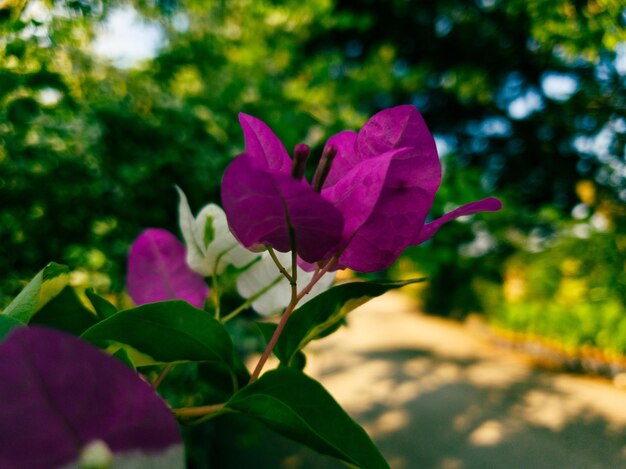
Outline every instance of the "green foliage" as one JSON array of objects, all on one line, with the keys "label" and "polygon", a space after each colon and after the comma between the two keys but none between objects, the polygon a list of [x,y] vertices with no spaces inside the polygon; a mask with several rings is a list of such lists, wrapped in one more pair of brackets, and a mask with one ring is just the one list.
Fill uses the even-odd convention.
[{"label": "green foliage", "polygon": [[[5,306],[31,272],[53,258],[85,273],[84,286],[97,286],[99,291],[122,290],[125,258],[130,241],[147,225],[173,229],[175,205],[162,202],[174,198],[173,183],[185,188],[194,206],[217,199],[222,170],[243,145],[235,114],[243,110],[273,123],[280,135],[290,146],[303,140],[315,149],[331,132],[359,126],[373,111],[401,102],[414,102],[423,112],[431,130],[450,144],[453,153],[447,157],[462,169],[483,184],[478,196],[509,191],[511,207],[528,219],[527,232],[537,227],[532,221],[538,209],[549,206],[561,213],[575,203],[574,186],[579,177],[595,178],[616,197],[621,186],[619,165],[573,144],[576,139],[593,138],[605,129],[616,155],[625,138],[617,119],[626,99],[615,62],[617,44],[625,40],[622,10],[618,2],[529,1],[489,2],[369,2],[297,1],[157,2],[119,1],[96,7],[87,2],[43,2],[44,14],[32,13],[22,1],[0,20],[0,200],[0,243],[5,249],[1,264],[7,277],[0,290],[0,306]],[[95,53],[93,42],[108,16],[130,5],[166,39],[154,59],[122,66]],[[578,88],[569,99],[553,99],[542,91],[545,77],[557,73],[575,79]],[[530,90],[537,93],[543,109],[520,118],[510,116],[510,104]],[[470,201],[472,184],[459,184],[458,195],[448,203]],[[464,289],[459,280],[447,288]],[[460,240],[450,235],[450,247]],[[512,221],[500,218],[500,227]]]},{"label": "green foliage", "polygon": [[363,429],[351,419],[319,383],[296,370],[287,367],[265,373],[260,379],[236,393],[226,404],[227,409],[243,413],[258,420],[271,429],[285,436],[308,446],[323,454],[328,454],[354,466],[364,468],[388,468],[389,466]]},{"label": "green foliage", "polygon": [[3,341],[12,330],[17,327],[23,326],[23,323],[6,315],[0,315],[0,342]]},{"label": "green foliage", "polygon": [[[283,359],[284,358],[279,357],[281,361],[280,366],[283,367],[289,367],[297,369],[301,371],[305,369],[306,363],[306,358],[305,354],[301,351],[296,351],[290,358],[288,361]],[[269,323],[257,322],[257,326],[262,334],[266,344],[270,344],[269,343],[272,337],[277,328],[277,325],[273,323]],[[275,354],[277,353],[276,346],[273,353]]]},{"label": "green foliage", "polygon": [[395,282],[355,282],[336,286],[317,296],[297,309],[292,315],[286,325],[276,345],[274,352],[284,365],[291,366],[298,353],[311,341],[325,337],[338,329],[348,313],[362,304],[391,290],[425,280],[423,279]]},{"label": "green foliage", "polygon": [[136,371],[136,367],[130,356],[126,350],[122,348],[120,348],[115,352],[111,355],[117,358],[125,364],[130,368]]},{"label": "green foliage", "polygon": [[[207,313],[179,300],[158,302],[120,311],[92,290],[85,292],[98,314],[92,313],[82,302],[73,288],[67,284],[67,267],[51,264],[39,273],[0,317],[0,338],[5,337],[14,327],[23,327],[25,322],[44,325],[74,334],[106,350],[129,367],[150,377],[155,389],[171,370],[173,374],[161,391],[179,417],[185,419],[185,411],[200,409],[200,422],[208,401],[217,404],[207,406],[214,411],[205,417],[212,418],[228,412],[237,412],[257,420],[270,429],[324,454],[332,456],[352,467],[385,468],[389,466],[363,429],[349,417],[320,384],[303,373],[306,360],[303,349],[308,342],[324,337],[337,330],[349,312],[358,306],[386,292],[421,280],[397,282],[354,282],[335,287],[319,295],[295,311],[279,339],[276,353],[283,362],[278,369],[264,374],[257,380],[249,383],[250,375],[235,351],[230,334],[222,324]],[[276,329],[274,324],[260,323],[259,328],[268,341]]]},{"label": "green foliage", "polygon": [[[7,307],[0,316],[22,323],[42,325],[59,329],[77,335],[96,323],[98,319],[92,312],[85,307],[72,287],[68,285],[69,281],[69,267],[60,264],[50,263],[32,279],[20,293]],[[4,322],[10,325],[10,320]]]},{"label": "green foliage", "polygon": [[117,308],[107,300],[99,295],[92,289],[86,289],[85,293],[88,298],[93,306],[98,317],[102,320],[106,319],[112,316],[117,312]]},{"label": "green foliage", "polygon": [[559,240],[557,244],[539,253],[520,253],[510,258],[506,265],[503,290],[494,284],[478,282],[477,288],[482,293],[489,316],[498,326],[515,331],[552,339],[564,344],[571,352],[589,345],[612,354],[626,355],[626,275],[623,268],[626,258],[623,236],[616,237],[611,233],[597,233],[588,238],[567,237]]},{"label": "green foliage", "polygon": [[51,300],[55,297],[68,285],[69,279],[69,269],[65,266],[54,263],[50,263],[35,276],[12,302],[6,307],[2,313],[10,317],[23,323],[28,323],[35,314]]},{"label": "green foliage", "polygon": [[119,312],[93,326],[82,334],[82,338],[102,347],[114,351],[127,346],[134,363],[139,366],[187,361],[202,361],[219,363],[233,370],[235,360],[233,346],[229,335],[220,323],[205,312],[197,309],[180,299],[156,303],[152,303]]},{"label": "green foliage", "polygon": [[98,322],[98,317],[85,307],[74,290],[71,286],[66,286],[60,293],[53,298],[44,306],[30,319],[29,324],[40,325],[51,327],[77,335],[79,335]]},{"label": "green foliage", "polygon": [[[429,311],[460,316],[482,308],[501,326],[560,339],[573,346],[589,344],[620,353],[626,353],[624,254],[625,217],[613,207],[624,200],[624,166],[620,158],[626,137],[622,116],[626,103],[624,76],[616,66],[617,46],[626,39],[622,4],[614,1],[526,0],[491,2],[286,1],[168,2],[122,1],[93,3],[48,0],[49,15],[30,14],[25,2],[11,2],[0,11],[0,211],[0,265],[5,276],[0,284],[0,309],[26,284],[25,280],[52,258],[71,268],[46,267],[0,315],[0,331],[31,320],[78,333],[97,334],[103,346],[128,341],[123,328],[145,329],[141,341],[116,350],[121,360],[160,356],[158,362],[213,359],[241,365],[224,333],[212,323],[210,337],[185,328],[211,321],[196,314],[189,324],[170,324],[167,309],[156,306],[161,324],[139,328],[131,310],[118,312],[102,298],[87,292],[98,316],[91,314],[68,287],[70,269],[84,285],[107,291],[121,292],[128,246],[141,229],[152,225],[175,231],[175,183],[188,193],[192,207],[217,199],[223,167],[244,147],[235,114],[243,110],[272,122],[279,136],[290,145],[306,141],[319,156],[319,146],[332,132],[357,127],[373,112],[393,104],[416,103],[433,133],[448,144],[450,152],[443,156],[445,178],[431,216],[442,214],[446,204],[456,205],[493,193],[504,199],[504,212],[447,226],[428,244],[410,251],[416,270],[430,277],[425,303]],[[166,39],[154,58],[124,67],[94,53],[93,41],[108,14],[129,4],[149,23],[159,25]],[[186,395],[195,404],[207,396],[226,399],[232,387],[229,377],[205,364],[184,364],[172,372],[171,401],[184,406]],[[613,205],[608,217],[613,225],[605,234],[577,240],[568,235],[570,211],[579,201],[575,191],[580,180],[592,180],[598,197]],[[307,341],[338,325],[343,313],[332,305],[305,319],[303,308],[294,313],[294,338],[280,344],[276,352],[292,357]],[[577,87],[567,98],[553,98],[543,88],[547,77],[555,75],[571,78]],[[530,94],[539,101],[538,108],[522,115],[511,113],[512,104]],[[525,295],[510,298],[512,272],[521,272]],[[172,327],[201,342],[181,342]],[[562,271],[572,257],[579,264],[576,271]],[[602,135],[607,151],[597,151],[597,137]],[[238,367],[238,385],[245,385],[244,373]],[[535,252],[527,251],[537,238],[541,241]],[[272,424],[286,433],[285,421]],[[161,349],[161,340],[176,352]]]}]

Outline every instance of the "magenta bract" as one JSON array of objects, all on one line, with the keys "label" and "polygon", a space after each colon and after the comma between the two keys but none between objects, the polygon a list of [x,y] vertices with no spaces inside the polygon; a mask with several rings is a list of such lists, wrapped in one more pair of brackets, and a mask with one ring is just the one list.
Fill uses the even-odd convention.
[{"label": "magenta bract", "polygon": [[330,254],[340,241],[343,222],[341,214],[334,206],[312,190],[305,181],[292,178],[289,173],[273,172],[257,167],[251,157],[244,153],[231,163],[225,172],[222,184],[222,200],[232,232],[243,245],[252,250],[261,250],[266,244],[282,252],[290,252],[292,232],[295,239],[299,256],[309,262],[315,262]]},{"label": "magenta bract", "polygon": [[[408,246],[419,244],[432,236],[442,224],[463,215],[501,209],[498,199],[489,198],[465,205],[428,224],[426,220],[441,182],[441,167],[434,140],[421,115],[414,106],[404,105],[381,111],[368,120],[359,132],[344,131],[331,137],[326,144],[337,151],[319,197],[303,182],[289,178],[291,161],[283,145],[266,124],[250,116],[240,115],[246,143],[246,154],[238,157],[226,171],[222,188],[222,198],[231,229],[244,246],[253,249],[265,244],[284,252],[290,248],[289,229],[297,230],[298,253],[303,260],[310,263],[329,259],[331,255],[339,254],[338,267],[364,272],[371,272],[389,267]],[[341,227],[338,239],[336,227]]]},{"label": "magenta bract", "polygon": [[309,262],[316,262],[332,253],[337,247],[341,238],[343,219],[340,211],[314,191],[305,181],[291,178],[291,162],[283,145],[266,125],[251,116],[240,115],[246,141],[246,153],[239,156],[231,163],[225,172],[221,188],[222,202],[232,232],[243,245],[252,250],[262,250],[264,245],[270,246],[281,252],[291,251],[293,235],[296,243],[298,256]]},{"label": "magenta bract", "polygon": [[184,245],[169,231],[155,228],[151,228],[143,231],[133,244],[128,259],[127,290],[136,305],[160,301],[179,299],[185,300],[195,307],[202,309],[205,301],[209,294],[209,289],[202,276],[192,271],[186,262],[186,254]]},{"label": "magenta bract", "polygon": [[359,200],[359,210],[369,212],[368,217],[354,224],[349,221],[355,218],[354,208],[344,204],[340,207],[347,224],[356,225],[351,232],[344,231],[344,248],[339,265],[363,272],[377,271],[390,266],[409,244],[411,239],[422,227],[441,180],[441,169],[434,141],[418,111],[412,106],[399,106],[381,112],[372,117],[354,137],[351,145],[346,140],[335,162],[340,164],[334,165],[322,195],[335,200],[333,189],[356,172],[362,172],[362,168],[368,168],[383,155],[389,160],[386,171],[377,177],[383,179],[378,197],[363,198]]},{"label": "magenta bract", "polygon": [[[496,210],[501,207],[496,199],[489,199],[488,203],[477,202],[461,207],[424,228],[425,221],[441,182],[441,167],[434,140],[421,115],[414,106],[403,105],[381,111],[368,120],[358,133],[342,132],[330,138],[328,143],[334,143],[339,149],[322,195],[336,205],[344,216],[346,228],[343,233],[343,249],[339,262],[340,266],[363,272],[377,271],[389,267],[408,246],[418,244],[434,234],[440,225],[459,216],[487,210]],[[365,181],[367,172],[381,172],[375,176],[376,190],[371,186],[367,197],[351,197],[352,201],[347,204],[345,187],[347,181],[356,178]],[[384,173],[380,164],[381,159],[389,160]]]},{"label": "magenta bract", "polygon": [[0,413],[0,468],[46,468],[76,466],[81,454],[92,442],[101,441],[117,456],[159,458],[177,451],[178,455],[170,467],[182,467],[182,444],[177,423],[164,401],[137,374],[122,363],[83,341],[61,332],[32,326],[16,329],[0,346],[0,398],[3,404]]},{"label": "magenta bract", "polygon": [[417,235],[411,244],[414,245],[418,245],[434,236],[441,226],[446,223],[461,216],[471,215],[478,212],[493,211],[499,211],[502,207],[501,202],[495,198],[486,198],[481,200],[466,204],[425,225],[421,231]]},{"label": "magenta bract", "polygon": [[253,161],[255,166],[261,168],[284,174],[289,174],[291,166],[291,160],[283,144],[274,133],[264,122],[252,116],[240,113],[239,118],[240,123],[244,136],[246,146],[245,151]]}]

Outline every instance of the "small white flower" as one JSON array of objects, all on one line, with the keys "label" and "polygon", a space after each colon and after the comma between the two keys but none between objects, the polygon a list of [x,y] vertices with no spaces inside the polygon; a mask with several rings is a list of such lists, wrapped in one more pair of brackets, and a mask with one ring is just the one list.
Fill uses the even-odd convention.
[{"label": "small white flower", "polygon": [[207,204],[194,219],[185,194],[181,189],[176,187],[180,197],[179,210],[179,224],[187,248],[186,259],[190,268],[203,276],[219,275],[223,272],[227,265],[231,264],[240,268],[252,262],[259,255],[249,251],[239,244],[237,240],[230,231],[224,211],[217,204]]},{"label": "small white flower", "polygon": [[[237,282],[237,291],[244,298],[248,299],[271,286],[268,290],[252,302],[253,309],[263,316],[270,316],[279,313],[287,307],[291,297],[291,286],[285,277],[281,275],[269,253],[265,252],[260,259],[238,277]],[[324,275],[304,298],[298,304],[302,305],[314,297],[330,288],[335,279],[335,272]],[[314,273],[305,271],[298,267],[297,272],[297,280],[298,292],[308,284],[312,278]],[[287,271],[291,273],[291,253],[285,253],[275,252],[276,256]],[[270,285],[279,279],[275,286]]]}]

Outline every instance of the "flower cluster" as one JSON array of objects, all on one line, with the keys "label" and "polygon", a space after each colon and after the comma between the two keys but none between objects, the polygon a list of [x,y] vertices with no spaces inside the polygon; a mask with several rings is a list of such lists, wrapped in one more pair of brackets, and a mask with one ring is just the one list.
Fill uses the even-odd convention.
[{"label": "flower cluster", "polygon": [[[372,272],[389,267],[408,246],[417,245],[432,237],[444,223],[463,215],[501,209],[498,199],[489,198],[464,205],[427,224],[427,216],[441,182],[441,167],[434,140],[418,111],[413,106],[405,105],[381,111],[368,120],[359,132],[343,131],[331,137],[326,144],[311,183],[304,176],[310,149],[305,144],[297,144],[291,159],[283,144],[265,123],[244,113],[239,116],[247,148],[227,167],[222,184],[223,209],[215,204],[206,205],[194,218],[184,193],[179,189],[179,223],[186,247],[166,230],[148,229],[134,242],[129,258],[128,290],[136,304],[180,298],[201,309],[211,293],[203,278],[211,277],[214,289],[218,287],[217,277],[231,264],[238,270],[237,292],[261,315],[277,314],[288,305],[292,283],[300,291],[312,282],[307,295],[298,300],[300,304],[329,288],[335,279],[332,271],[348,268],[361,272]],[[212,299],[219,303],[215,290]]]},{"label": "flower cluster", "polygon": [[[427,224],[426,219],[441,181],[441,167],[433,139],[416,108],[403,105],[375,114],[359,132],[343,131],[328,140],[310,185],[305,176],[310,149],[304,144],[296,145],[292,159],[269,126],[252,116],[240,115],[247,149],[228,166],[221,186],[224,209],[211,203],[194,216],[180,188],[179,221],[184,244],[172,233],[158,228],[147,228],[132,245],[128,261],[127,290],[138,307],[120,310],[90,289],[85,292],[94,312],[87,309],[69,284],[69,268],[52,263],[44,267],[0,315],[0,343],[10,330],[16,329],[0,346],[0,399],[11,404],[0,426],[9,436],[18,417],[25,421],[24,430],[8,437],[14,444],[0,445],[0,460],[12,467],[54,466],[107,467],[111,465],[153,467],[158,459],[163,467],[183,467],[184,453],[175,419],[197,424],[225,413],[241,413],[286,436],[355,467],[389,469],[389,465],[361,427],[353,421],[322,386],[303,372],[306,345],[337,331],[350,311],[371,299],[424,278],[393,282],[352,282],[332,287],[336,270],[346,268],[367,273],[389,267],[407,246],[417,245],[434,235],[441,225],[461,215],[500,209],[500,201],[490,198],[467,204]],[[277,322],[260,322],[257,327],[267,343],[255,367],[249,372],[232,340],[248,329],[224,327],[226,323],[250,307],[265,316],[282,312]],[[154,393],[178,363],[207,364],[220,373],[203,372],[203,386],[179,397],[175,381],[164,394],[191,406],[172,408]],[[233,283],[244,302],[236,307],[221,299]],[[281,363],[277,369],[261,374],[272,353]],[[51,327],[81,335],[78,339]],[[224,388],[224,372],[232,378]],[[116,356],[104,355],[96,346]]]},{"label": "flower cluster", "polygon": [[[204,278],[217,279],[229,265],[239,270],[236,283],[237,291],[252,307],[257,313],[266,316],[274,315],[284,310],[289,301],[290,285],[288,280],[278,272],[276,265],[268,253],[255,253],[243,248],[228,228],[226,216],[222,208],[215,204],[208,204],[194,217],[184,192],[179,187],[179,225],[185,244],[181,243],[175,235],[166,230],[154,228],[145,229],[133,244],[129,254],[127,284],[128,292],[136,305],[174,299],[183,299],[201,310],[211,293]],[[329,288],[333,284],[335,276],[330,272],[319,280],[308,295],[301,300],[301,305]],[[298,267],[297,284],[300,289],[311,281],[313,274]],[[285,269],[291,270],[291,256],[279,252],[275,255]]]},{"label": "flower cluster", "polygon": [[418,110],[409,104],[381,111],[366,122],[359,132],[342,131],[328,140],[311,184],[303,177],[308,148],[302,144],[297,145],[292,160],[279,139],[264,122],[243,113],[240,118],[246,144],[245,151],[230,164],[224,175],[222,186],[222,200],[231,231],[244,246],[251,250],[261,250],[268,246],[280,252],[287,252],[295,248],[303,266],[323,265],[334,259],[334,268],[349,268],[361,272],[371,272],[389,267],[408,246],[417,245],[432,237],[443,224],[457,217],[483,211],[498,211],[502,206],[497,199],[489,198],[467,204],[429,223],[425,221],[441,182],[441,167],[434,140]]}]

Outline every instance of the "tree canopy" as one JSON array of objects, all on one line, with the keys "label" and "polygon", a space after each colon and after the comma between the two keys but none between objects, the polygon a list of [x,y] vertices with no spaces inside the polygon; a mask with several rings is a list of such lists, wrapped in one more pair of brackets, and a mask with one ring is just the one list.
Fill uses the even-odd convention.
[{"label": "tree canopy", "polygon": [[484,233],[495,240],[497,255],[483,267],[487,275],[496,280],[507,257],[536,239],[549,240],[569,226],[573,209],[603,214],[614,231],[622,234],[626,193],[624,147],[626,140],[626,10],[615,0],[409,1],[210,1],[30,1],[3,2],[0,12],[0,236],[3,270],[2,303],[49,260],[63,261],[105,289],[121,290],[129,242],[146,226],[176,229],[174,183],[185,189],[193,208],[218,199],[221,176],[228,161],[244,148],[236,113],[244,112],[261,117],[289,144],[310,143],[319,158],[320,146],[334,131],[358,127],[376,110],[405,102],[417,105],[437,140],[445,170],[444,188],[437,198],[436,211],[492,194],[504,198],[506,210],[492,221],[476,220],[450,228],[438,244],[441,254],[430,255],[436,249],[420,248],[413,254],[430,273],[452,270],[451,279],[474,261],[456,250],[459,242],[476,243]]}]

